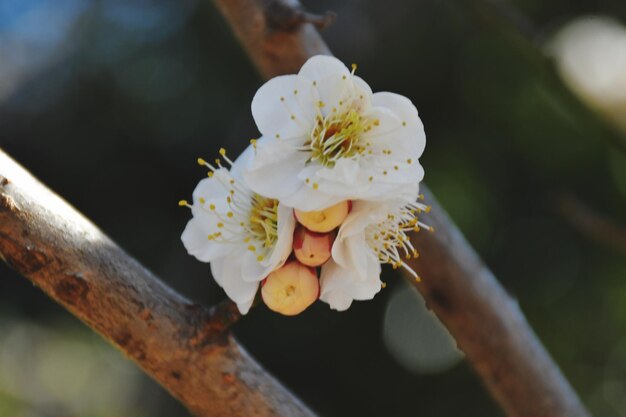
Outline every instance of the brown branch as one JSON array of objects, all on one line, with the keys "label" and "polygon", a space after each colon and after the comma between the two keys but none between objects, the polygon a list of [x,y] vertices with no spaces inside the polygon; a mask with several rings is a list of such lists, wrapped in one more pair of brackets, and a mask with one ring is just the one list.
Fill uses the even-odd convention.
[{"label": "brown branch", "polygon": [[[423,282],[418,284],[411,279],[431,307],[453,335],[470,362],[489,390],[510,417],[584,417],[589,415],[574,392],[527,323],[516,301],[509,296],[471,248],[432,195],[426,191],[427,199],[434,207],[427,221],[437,228],[435,233],[422,232],[413,236],[413,242],[423,256],[411,265],[423,275]],[[215,0],[262,75],[266,78],[279,74],[296,72],[309,56],[330,53],[318,33],[309,25],[302,25],[297,31],[278,33],[268,28],[270,10],[266,6],[266,2],[255,0]],[[276,1],[280,3],[297,7],[296,1]],[[248,25],[249,20],[255,21],[255,25]]]},{"label": "brown branch", "polygon": [[583,235],[594,241],[602,244],[609,248],[620,252],[626,255],[626,228],[616,222],[605,215],[600,213],[572,194],[564,193],[558,196],[555,202],[555,209],[559,213],[575,228]]},{"label": "brown branch", "polygon": [[129,256],[83,216],[38,181],[0,150],[0,258],[120,349],[199,417],[250,416],[314,417],[313,413],[261,368],[237,343],[227,331],[228,326],[238,319],[239,313],[230,301],[210,309],[191,303],[164,285],[151,273]]},{"label": "brown branch", "polygon": [[450,331],[474,368],[492,394],[510,417],[587,417],[588,413],[527,322],[516,300],[510,297],[479,258],[430,192],[425,189],[426,199],[433,209],[424,221],[435,228],[434,234],[423,231],[412,236],[412,242],[420,254],[420,258],[410,261],[410,265],[421,275],[422,281],[409,280],[424,296],[428,304]]},{"label": "brown branch", "polygon": [[[297,0],[257,0],[249,1],[227,0],[215,0],[214,2],[230,23],[233,30],[261,73],[267,77],[296,72],[308,57],[317,54],[331,54],[329,50],[311,23],[302,23],[294,26],[292,16],[300,14],[302,10]],[[284,12],[289,9],[293,12]]]}]

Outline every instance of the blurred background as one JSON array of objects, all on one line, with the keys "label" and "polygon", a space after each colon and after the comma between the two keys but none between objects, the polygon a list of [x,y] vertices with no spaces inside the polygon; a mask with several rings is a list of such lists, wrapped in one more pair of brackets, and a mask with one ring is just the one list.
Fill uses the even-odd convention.
[{"label": "blurred background", "polygon": [[[465,235],[521,306],[531,324],[595,417],[626,417],[626,25],[626,4],[623,0],[409,1],[326,0],[305,2],[313,12],[336,11],[338,19],[322,33],[337,56],[347,63],[358,62],[358,72],[376,91],[391,90],[412,98],[426,126],[428,144],[423,159],[427,182]],[[178,199],[187,198],[206,171],[195,164],[197,157],[213,158],[222,145],[235,155],[257,134],[250,112],[250,101],[261,81],[209,0],[0,0],[0,146],[100,226],[109,235],[174,288],[195,301],[211,306],[225,296],[210,278],[209,267],[186,254],[179,237],[191,214],[177,206]],[[235,326],[237,337],[258,360],[323,416],[503,416],[457,350],[453,340],[400,277],[386,269],[384,279],[389,285],[372,302],[357,302],[345,313],[332,312],[320,302],[295,319],[279,316],[260,306]],[[182,417],[190,415],[135,366],[3,263],[0,267],[0,417]]]}]

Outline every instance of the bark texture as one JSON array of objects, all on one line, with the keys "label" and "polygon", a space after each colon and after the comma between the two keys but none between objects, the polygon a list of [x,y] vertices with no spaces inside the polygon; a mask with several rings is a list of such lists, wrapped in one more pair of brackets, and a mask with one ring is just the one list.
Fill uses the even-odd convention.
[{"label": "bark texture", "polygon": [[314,417],[313,413],[257,364],[230,335],[227,326],[239,316],[236,307],[229,302],[212,309],[191,303],[163,284],[150,272],[128,255],[82,215],[38,181],[0,150],[0,257],[10,266],[115,345],[199,417],[251,416]]}]

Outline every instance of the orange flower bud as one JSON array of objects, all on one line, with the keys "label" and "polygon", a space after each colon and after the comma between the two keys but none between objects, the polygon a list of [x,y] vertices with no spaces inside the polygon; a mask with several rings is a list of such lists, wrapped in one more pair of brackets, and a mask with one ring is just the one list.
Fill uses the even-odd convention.
[{"label": "orange flower bud", "polygon": [[329,232],[339,226],[345,219],[350,211],[351,203],[348,201],[343,201],[323,210],[305,212],[298,210],[294,210],[297,221],[311,231],[323,233]]},{"label": "orange flower bud", "polygon": [[297,315],[306,309],[318,299],[320,290],[319,281],[315,270],[300,263],[294,260],[288,262],[280,268],[270,273],[268,277],[263,281],[261,290],[262,298],[269,309],[278,313],[289,316]]},{"label": "orange flower bud", "polygon": [[306,266],[315,267],[322,265],[330,258],[332,246],[334,239],[334,233],[319,233],[310,231],[298,224],[294,233],[293,244],[294,254],[299,261]]}]

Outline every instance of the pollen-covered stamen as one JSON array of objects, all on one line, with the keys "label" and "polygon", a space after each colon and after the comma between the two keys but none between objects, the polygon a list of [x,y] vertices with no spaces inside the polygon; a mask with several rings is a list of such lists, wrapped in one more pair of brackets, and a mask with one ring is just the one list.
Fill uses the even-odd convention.
[{"label": "pollen-covered stamen", "polygon": [[315,161],[325,166],[332,167],[338,159],[355,157],[366,152],[370,145],[362,142],[363,133],[367,132],[379,124],[379,120],[365,117],[356,109],[350,108],[340,113],[334,109],[325,116],[318,112],[314,127],[308,140],[302,149],[311,153],[310,161]]},{"label": "pollen-covered stamen", "polygon": [[385,220],[375,225],[370,226],[365,230],[367,243],[377,256],[380,262],[391,264],[394,268],[403,267],[417,279],[420,279],[415,272],[404,262],[403,258],[410,259],[420,256],[412,244],[408,235],[409,232],[420,230],[420,227],[431,228],[418,220],[417,214],[423,211],[428,211],[430,207],[418,202],[409,202],[396,212],[388,214]]},{"label": "pollen-covered stamen", "polygon": [[252,205],[250,209],[247,229],[252,238],[259,242],[262,242],[262,246],[266,248],[272,248],[278,236],[278,200],[263,197],[257,194],[253,194],[252,199]]}]

